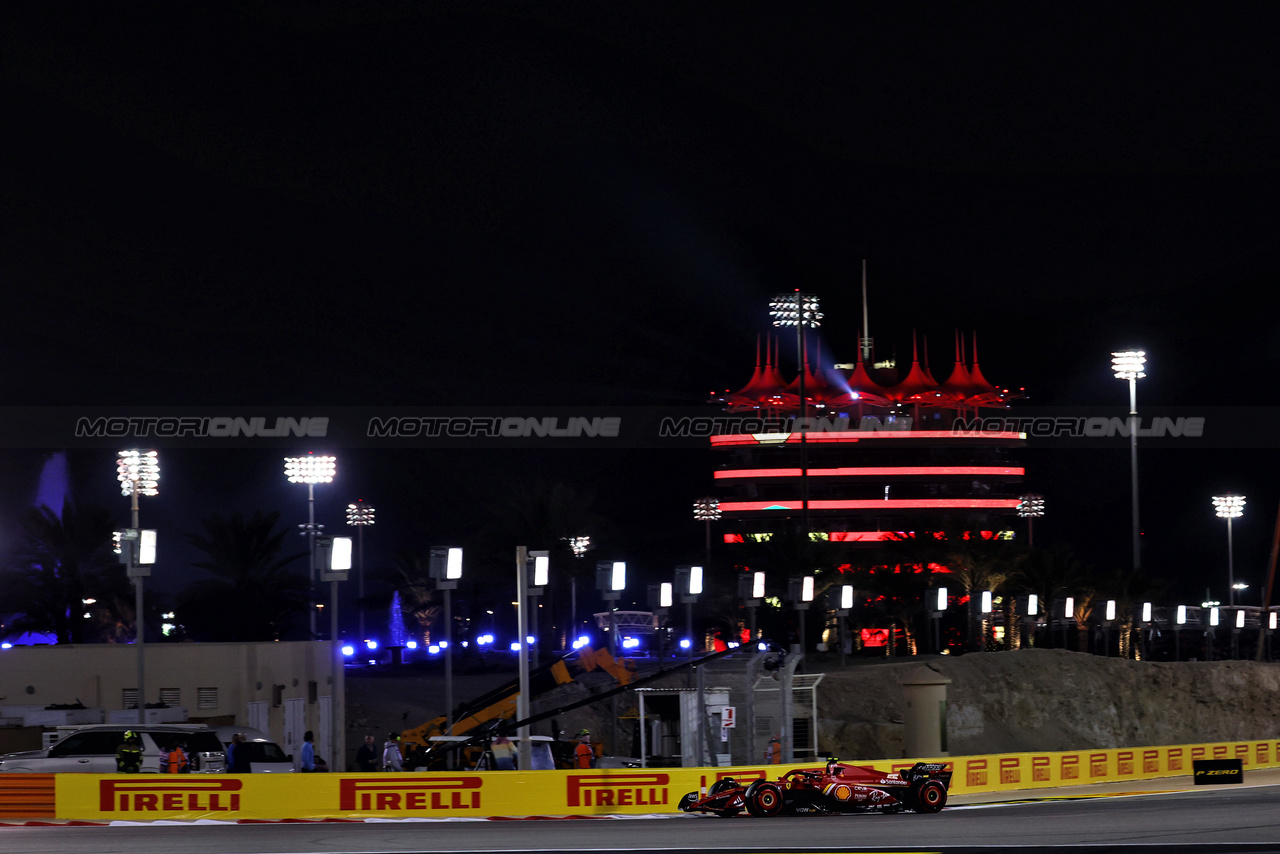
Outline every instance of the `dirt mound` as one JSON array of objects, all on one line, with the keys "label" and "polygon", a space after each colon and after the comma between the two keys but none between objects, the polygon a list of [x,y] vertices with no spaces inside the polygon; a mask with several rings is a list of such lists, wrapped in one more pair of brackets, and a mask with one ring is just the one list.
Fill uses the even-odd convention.
[{"label": "dirt mound", "polygon": [[[931,658],[925,665],[951,681],[947,688],[948,752],[953,755],[1140,746],[1280,737],[1280,667],[1247,661],[1163,663],[1130,661],[1059,650],[1029,650]],[[906,668],[920,667],[921,659],[900,659],[877,664],[829,671],[818,689],[821,739],[836,755],[875,758],[903,756],[903,695],[898,680]]]},{"label": "dirt mound", "polygon": [[[827,674],[817,689],[820,749],[838,756],[873,759],[904,756],[904,698],[899,680],[906,670],[926,666],[950,680],[947,690],[948,752],[952,755],[1141,746],[1280,737],[1280,666],[1249,661],[1195,662],[1139,662],[1054,649],[1026,649],[1018,651],[854,662],[843,668],[818,656],[804,662],[804,671]],[[348,743],[354,749],[368,732],[380,739],[389,731],[413,727],[441,713],[445,705],[441,671],[404,668],[393,671],[381,668],[347,672]],[[474,698],[514,678],[514,670],[455,674],[454,702]],[[609,703],[578,711],[556,722],[561,729],[604,731]],[[549,733],[550,721],[534,730]]]}]

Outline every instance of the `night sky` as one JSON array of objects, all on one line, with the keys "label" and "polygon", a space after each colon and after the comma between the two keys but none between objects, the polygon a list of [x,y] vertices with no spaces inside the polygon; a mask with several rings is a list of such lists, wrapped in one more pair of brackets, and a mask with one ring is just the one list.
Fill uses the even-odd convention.
[{"label": "night sky", "polygon": [[[1264,4],[842,4],[298,3],[7,5],[0,15],[0,82],[7,151],[0,198],[6,407],[224,405],[230,408],[431,405],[702,405],[710,392],[747,383],[772,294],[800,287],[823,298],[823,356],[853,361],[866,258],[871,328],[880,354],[909,358],[912,332],[928,336],[935,375],[948,374],[953,330],[978,333],[982,370],[996,384],[1026,388],[1027,405],[1090,407],[1109,417],[1127,412],[1127,387],[1110,375],[1110,351],[1136,346],[1149,354],[1138,402],[1174,415],[1231,406],[1242,419],[1267,402],[1277,373],[1277,75],[1269,51],[1275,18]],[[360,496],[380,509],[370,559],[467,536],[489,497],[528,477],[561,478],[591,490],[615,527],[609,549],[655,575],[702,547],[689,504],[712,489],[713,455],[693,450],[459,452],[316,448],[340,455],[339,483],[317,491],[320,519],[341,530],[340,507]],[[1210,584],[1225,601],[1225,530],[1209,504],[1216,491],[1249,496],[1235,531],[1237,577],[1262,584],[1280,492],[1271,425],[1258,416],[1259,447],[1150,448],[1141,457],[1145,566],[1177,580],[1188,602]],[[1048,499],[1035,542],[1065,541],[1104,570],[1129,565],[1128,455],[1124,447],[1027,450],[1027,487]],[[278,451],[175,452],[164,459],[163,492],[144,512],[163,532],[187,533],[212,511],[280,509],[289,525],[306,520],[303,490],[284,483]],[[5,538],[57,439],[3,451]],[[71,455],[74,494],[128,510],[112,481],[115,448]],[[156,586],[176,588],[194,576],[180,565]]]}]

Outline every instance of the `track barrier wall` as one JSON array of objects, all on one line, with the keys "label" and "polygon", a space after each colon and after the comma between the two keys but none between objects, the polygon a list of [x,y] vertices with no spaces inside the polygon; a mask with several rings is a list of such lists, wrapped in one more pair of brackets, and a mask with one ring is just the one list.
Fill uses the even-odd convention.
[{"label": "track barrier wall", "polygon": [[[481,818],[507,816],[585,816],[674,812],[681,797],[727,776],[740,780],[777,777],[793,767],[815,767],[820,762],[725,768],[645,768],[523,772],[236,775],[0,774],[0,818],[55,818],[63,820],[124,821],[220,819],[227,820],[410,818]],[[1059,787],[1191,775],[1193,761],[1201,759],[1240,759],[1245,770],[1280,766],[1280,739],[1155,747],[885,760],[846,760],[888,771],[906,769],[918,761],[945,763],[953,772],[951,794]]]}]

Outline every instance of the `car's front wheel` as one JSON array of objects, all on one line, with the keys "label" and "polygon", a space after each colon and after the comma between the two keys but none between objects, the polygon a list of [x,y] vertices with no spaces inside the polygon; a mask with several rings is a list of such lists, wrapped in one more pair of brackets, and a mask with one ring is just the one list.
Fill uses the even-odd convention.
[{"label": "car's front wheel", "polygon": [[744,797],[747,810],[751,815],[759,817],[769,817],[778,815],[782,811],[784,804],[784,798],[781,788],[775,783],[761,780],[757,780],[751,784]]}]

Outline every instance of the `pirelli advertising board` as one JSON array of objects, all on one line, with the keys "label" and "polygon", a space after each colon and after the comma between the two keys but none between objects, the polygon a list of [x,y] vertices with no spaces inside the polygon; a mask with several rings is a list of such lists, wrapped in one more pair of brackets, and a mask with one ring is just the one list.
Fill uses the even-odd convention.
[{"label": "pirelli advertising board", "polygon": [[[404,817],[409,818],[483,817],[513,815],[581,815],[636,814],[673,811],[682,795],[729,774],[730,769],[613,769],[594,771],[549,771],[529,772],[248,775],[118,775],[60,774],[56,781],[58,817],[88,820],[227,819]],[[764,776],[764,770],[732,769],[732,776]]]},{"label": "pirelli advertising board", "polygon": [[[56,774],[56,817],[60,819],[145,821],[158,819],[429,818],[637,814],[672,812],[685,793],[705,788],[719,779],[775,778],[791,768],[814,764],[801,762],[793,765],[687,769],[681,768],[519,772],[248,775],[130,775]],[[1243,769],[1280,766],[1280,740],[1161,747],[884,760],[847,760],[888,770],[903,770],[918,761],[942,762],[952,770],[951,794],[1107,783],[1193,774],[1193,763],[1203,760],[1239,760]]]}]

